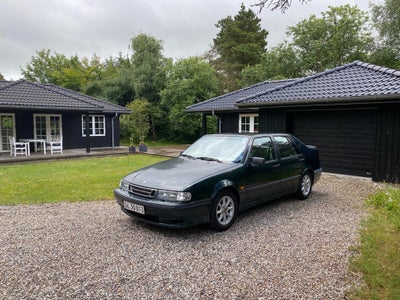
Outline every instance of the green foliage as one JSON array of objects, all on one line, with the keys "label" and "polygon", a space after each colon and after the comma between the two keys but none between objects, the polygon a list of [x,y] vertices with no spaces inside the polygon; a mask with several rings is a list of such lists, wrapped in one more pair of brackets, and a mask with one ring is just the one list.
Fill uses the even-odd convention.
[{"label": "green foliage", "polygon": [[113,199],[113,189],[117,187],[121,178],[131,172],[135,170],[166,159],[162,157],[136,154],[116,157],[93,158],[74,160],[58,160],[47,162],[2,166],[0,169],[0,205],[34,204],[67,201],[85,201]]},{"label": "green foliage", "polygon": [[286,42],[278,45],[265,53],[262,57],[260,63],[253,66],[249,66],[243,69],[241,73],[241,86],[244,87],[266,80],[276,80],[280,79],[301,77],[305,76],[304,71],[301,66],[301,61],[297,53],[293,47]]},{"label": "green foliage", "polygon": [[0,80],[4,80],[4,76],[0,73]]},{"label": "green foliage", "polygon": [[231,91],[239,87],[238,82],[241,70],[247,66],[251,66],[259,63],[267,45],[266,38],[268,34],[266,30],[261,28],[261,20],[257,18],[254,12],[249,9],[247,11],[242,3],[239,13],[233,17],[229,16],[219,21],[215,26],[220,30],[213,42],[213,50],[209,52],[212,64],[218,72],[220,84],[225,92],[227,90]]},{"label": "green foliage", "polygon": [[122,137],[129,137],[130,145],[137,145],[146,138],[149,132],[150,128],[149,116],[150,114],[150,106],[149,102],[145,99],[136,99],[129,104],[125,107],[133,111],[128,115],[121,115],[121,133]]},{"label": "green foliage", "polygon": [[362,273],[362,278],[364,282],[362,286],[351,291],[352,299],[400,299],[400,198],[400,189],[392,187],[386,187],[370,197],[367,201],[368,205],[373,209],[370,216],[362,222],[361,239],[361,243],[357,250],[361,253],[351,262],[351,267],[354,271]]},{"label": "green foliage", "polygon": [[321,19],[313,15],[307,19],[300,22],[295,26],[289,27],[288,31],[288,35],[292,37],[293,41],[292,45],[299,54],[299,58],[303,62],[302,66],[303,70],[311,72],[319,72],[359,59],[363,61],[372,45],[371,35],[366,25],[368,18],[366,13],[361,11],[355,6],[347,4],[339,7],[329,7],[328,11],[322,13]]},{"label": "green foliage", "polygon": [[187,106],[206,100],[215,96],[216,88],[216,79],[214,71],[210,65],[199,57],[190,57],[190,58],[178,60],[169,70],[165,88],[161,92],[161,104],[165,112],[167,112],[167,117],[169,121],[169,130],[172,138],[183,140],[191,140],[200,134],[202,123],[200,114],[189,114],[184,111]]}]

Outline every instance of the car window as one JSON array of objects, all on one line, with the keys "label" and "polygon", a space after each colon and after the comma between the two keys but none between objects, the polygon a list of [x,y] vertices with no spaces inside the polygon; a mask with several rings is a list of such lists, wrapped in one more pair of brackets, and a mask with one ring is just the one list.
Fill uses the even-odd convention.
[{"label": "car window", "polygon": [[279,150],[280,156],[282,158],[293,156],[300,154],[299,150],[297,148],[289,138],[285,136],[275,136],[274,139],[277,145]]},{"label": "car window", "polygon": [[225,162],[239,162],[242,158],[248,142],[249,137],[243,136],[235,136],[213,135],[206,135],[198,140],[187,149],[182,154],[196,158],[211,158],[219,160]]},{"label": "car window", "polygon": [[272,141],[270,137],[260,137],[262,138],[258,138],[254,139],[252,146],[251,153],[251,157],[261,157],[268,161],[276,159],[275,152],[273,146]]}]

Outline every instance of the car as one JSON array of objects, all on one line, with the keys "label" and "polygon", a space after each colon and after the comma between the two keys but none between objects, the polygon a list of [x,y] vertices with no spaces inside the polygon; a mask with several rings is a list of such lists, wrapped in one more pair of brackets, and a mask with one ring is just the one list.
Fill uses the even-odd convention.
[{"label": "car", "polygon": [[121,180],[119,188],[114,189],[114,195],[123,212],[136,219],[155,225],[172,228],[180,228],[209,223],[214,230],[221,231],[228,229],[234,222],[239,212],[263,203],[289,195],[293,195],[300,199],[308,198],[314,185],[321,176],[322,170],[320,164],[318,147],[306,145],[291,134],[276,134],[214,134],[204,135],[190,146],[177,157],[135,171]]}]

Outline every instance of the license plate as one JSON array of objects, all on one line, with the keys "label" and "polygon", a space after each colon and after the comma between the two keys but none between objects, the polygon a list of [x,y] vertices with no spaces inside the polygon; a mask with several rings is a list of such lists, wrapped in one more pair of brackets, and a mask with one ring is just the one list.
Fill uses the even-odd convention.
[{"label": "license plate", "polygon": [[145,211],[144,206],[136,204],[130,202],[124,201],[124,208],[131,211],[141,214],[145,214]]}]

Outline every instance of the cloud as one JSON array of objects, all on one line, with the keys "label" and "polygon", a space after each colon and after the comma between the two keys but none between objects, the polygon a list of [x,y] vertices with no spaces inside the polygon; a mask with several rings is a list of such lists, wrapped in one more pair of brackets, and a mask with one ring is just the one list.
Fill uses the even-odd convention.
[{"label": "cloud", "polygon": [[[25,67],[38,50],[47,49],[69,56],[76,55],[90,57],[95,54],[103,58],[130,53],[129,47],[130,39],[140,33],[149,34],[163,41],[165,57],[179,58],[202,54],[207,51],[217,33],[216,23],[229,15],[233,16],[239,11],[242,1],[248,8],[258,0],[153,0],[149,1],[129,0],[56,0],[1,0],[0,5],[0,72],[8,80],[21,78],[20,67]],[[284,40],[287,26],[294,25],[302,19],[306,18],[312,13],[317,14],[328,9],[328,5],[335,6],[350,2],[343,0],[313,0],[304,6],[293,1],[291,8],[284,14],[279,11],[271,12],[265,8],[259,16],[262,20],[262,26],[269,31],[268,45],[272,46]],[[361,9],[368,10],[366,0],[354,0],[352,4],[358,4]]]}]

